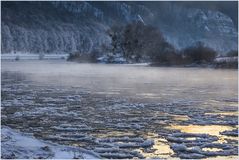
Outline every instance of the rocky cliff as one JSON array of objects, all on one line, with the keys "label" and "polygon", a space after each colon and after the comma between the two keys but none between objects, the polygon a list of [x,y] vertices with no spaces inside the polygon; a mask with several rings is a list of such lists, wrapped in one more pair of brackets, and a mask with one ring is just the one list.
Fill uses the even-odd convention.
[{"label": "rocky cliff", "polygon": [[234,23],[231,17],[219,11],[199,8],[186,7],[175,3],[151,2],[61,2],[55,2],[2,2],[1,11],[2,21],[1,25],[2,39],[1,43],[2,53],[12,53],[16,52],[31,53],[67,53],[77,51],[88,54],[95,48],[100,48],[103,44],[110,45],[110,39],[106,33],[107,29],[114,25],[124,25],[133,21],[140,21],[144,23],[158,27],[162,32],[167,40],[179,49],[192,45],[198,41],[203,41],[207,45],[213,48],[222,54],[233,49],[237,49],[237,31]]}]

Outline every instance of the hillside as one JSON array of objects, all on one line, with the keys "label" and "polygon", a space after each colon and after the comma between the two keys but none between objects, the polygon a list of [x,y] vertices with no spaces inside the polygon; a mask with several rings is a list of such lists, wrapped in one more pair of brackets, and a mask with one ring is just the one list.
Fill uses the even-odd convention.
[{"label": "hillside", "polygon": [[155,26],[159,28],[169,43],[173,44],[178,49],[184,48],[192,45],[199,41],[203,42],[208,46],[223,54],[231,50],[237,49],[237,32],[235,19],[225,12],[201,6],[199,7],[192,7],[192,4],[188,5],[184,5],[170,2],[2,2],[2,44],[2,53],[13,53],[17,52],[26,53],[54,53],[58,54],[78,51],[82,53],[89,53],[96,48],[100,50],[102,45],[110,45],[111,38],[105,33],[112,25],[124,25],[136,21],[140,21],[148,25]]}]

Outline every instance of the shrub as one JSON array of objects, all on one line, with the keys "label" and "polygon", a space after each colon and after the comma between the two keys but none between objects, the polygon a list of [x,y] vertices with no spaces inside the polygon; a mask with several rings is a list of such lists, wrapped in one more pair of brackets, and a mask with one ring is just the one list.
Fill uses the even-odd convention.
[{"label": "shrub", "polygon": [[151,60],[155,60],[154,58],[154,54],[160,53],[159,52],[154,52],[160,49],[161,49],[163,42],[165,42],[164,38],[160,31],[156,28],[151,26],[145,25],[143,23],[137,22],[139,23],[135,23],[129,24],[125,27],[124,32],[123,40],[124,56],[128,59],[138,62],[143,58],[150,58]]},{"label": "shrub", "polygon": [[186,63],[197,63],[212,62],[215,58],[217,54],[214,50],[210,48],[205,46],[202,42],[198,42],[195,46],[186,48],[182,52],[183,57]]},{"label": "shrub", "polygon": [[238,69],[238,61],[237,60],[235,61],[227,61],[229,62],[225,61],[219,62],[215,62],[215,68],[219,68],[232,69]]},{"label": "shrub", "polygon": [[42,53],[40,53],[39,56],[39,60],[43,60],[45,55]]},{"label": "shrub", "polygon": [[154,63],[171,63],[169,64],[176,62],[177,60],[180,56],[177,55],[175,50],[173,46],[167,42],[166,41],[163,36],[159,29],[148,25],[146,25],[140,22],[135,22],[122,27],[116,26],[118,27],[112,27],[108,32],[109,36],[111,37],[112,43],[112,51],[113,55],[117,54],[120,52],[128,62],[139,62],[151,60]]},{"label": "shrub", "polygon": [[20,60],[20,56],[18,54],[15,58],[15,61],[19,61]]},{"label": "shrub", "polygon": [[229,51],[226,55],[229,57],[237,57],[238,55],[238,51],[236,50],[231,50],[233,51]]},{"label": "shrub", "polygon": [[153,63],[163,64],[167,65],[180,64],[182,60],[181,55],[177,54],[177,53],[174,47],[170,44],[166,42],[161,42],[155,49],[154,47],[154,51],[151,51],[150,58]]},{"label": "shrub", "polygon": [[95,50],[94,50],[90,53],[82,53],[78,52],[70,53],[67,59],[67,61],[74,61],[84,63],[96,63],[97,61],[98,56],[99,52]]}]

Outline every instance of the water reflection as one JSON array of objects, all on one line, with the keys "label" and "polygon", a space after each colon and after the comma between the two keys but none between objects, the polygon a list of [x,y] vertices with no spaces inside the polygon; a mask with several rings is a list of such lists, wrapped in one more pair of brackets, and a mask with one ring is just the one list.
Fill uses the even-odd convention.
[{"label": "water reflection", "polygon": [[175,120],[178,121],[186,121],[190,119],[187,115],[172,115]]},{"label": "water reflection", "polygon": [[180,130],[182,132],[188,133],[201,134],[207,134],[216,136],[220,136],[220,132],[227,131],[225,130],[230,130],[234,129],[234,128],[230,126],[216,125],[186,125],[188,126],[180,125],[173,125],[171,126],[170,127],[170,128]]},{"label": "water reflection", "polygon": [[140,149],[135,150],[137,151],[145,157],[148,158],[152,159],[153,158],[171,158],[169,159],[173,158],[171,157],[174,153],[172,149],[171,149],[169,144],[168,144],[169,142],[165,139],[161,137],[161,139],[157,134],[153,133],[148,133],[147,136],[147,138],[152,139],[154,140],[154,144],[151,148],[150,151],[148,151],[142,148]]},{"label": "water reflection", "polygon": [[233,137],[220,134],[220,132],[229,131],[235,129],[235,128],[231,126],[215,125],[170,125],[172,126],[166,128],[169,128],[179,130],[182,132],[186,133],[199,134],[207,134],[212,136],[216,136],[220,139],[219,140],[214,142],[215,143],[223,143],[227,142],[226,139],[237,140],[238,140],[238,137]]}]

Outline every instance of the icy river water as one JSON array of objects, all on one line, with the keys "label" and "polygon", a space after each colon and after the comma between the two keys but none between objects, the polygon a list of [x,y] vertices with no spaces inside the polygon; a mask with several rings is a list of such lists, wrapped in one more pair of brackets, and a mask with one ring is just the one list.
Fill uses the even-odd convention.
[{"label": "icy river water", "polygon": [[55,60],[57,61],[20,61],[16,62],[2,61],[1,80],[2,86],[1,91],[2,119],[2,125],[28,133],[39,139],[65,145],[80,147],[93,151],[103,158],[172,158],[229,159],[237,159],[238,149],[238,83],[237,70],[222,70],[199,68],[150,67],[145,65],[121,65],[99,64],[82,64]]}]

